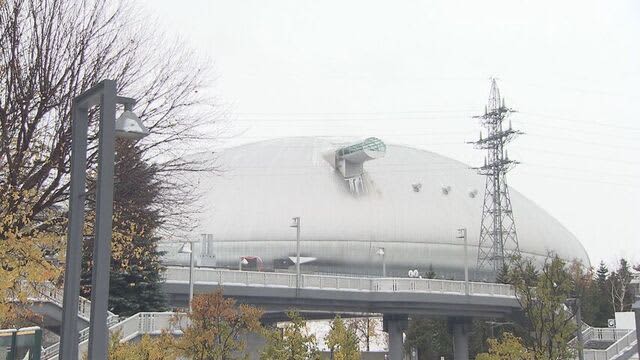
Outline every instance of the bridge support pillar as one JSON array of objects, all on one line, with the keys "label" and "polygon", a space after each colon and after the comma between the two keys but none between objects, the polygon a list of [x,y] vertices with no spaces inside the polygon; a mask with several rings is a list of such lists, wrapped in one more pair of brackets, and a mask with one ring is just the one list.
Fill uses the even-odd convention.
[{"label": "bridge support pillar", "polygon": [[454,360],[469,360],[469,334],[471,330],[471,319],[462,317],[457,317],[453,318],[449,318],[449,326],[451,331],[453,335],[454,349]]},{"label": "bridge support pillar", "polygon": [[389,344],[388,360],[402,360],[404,351],[403,340],[403,333],[408,327],[408,315],[383,315],[383,331],[387,332],[389,337]]}]

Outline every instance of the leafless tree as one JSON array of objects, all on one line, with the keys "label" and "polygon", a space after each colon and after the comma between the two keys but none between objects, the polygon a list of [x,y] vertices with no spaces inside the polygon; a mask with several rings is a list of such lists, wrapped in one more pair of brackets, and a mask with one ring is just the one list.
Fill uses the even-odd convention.
[{"label": "leafless tree", "polygon": [[611,291],[611,302],[614,312],[621,312],[629,310],[632,303],[630,284],[633,277],[631,273],[629,264],[626,259],[623,258],[619,260],[619,266],[617,270],[611,273],[609,279],[609,283]]},{"label": "leafless tree", "polygon": [[364,348],[368,353],[370,350],[370,345],[371,341],[376,339],[380,334],[376,331],[380,324],[378,319],[368,316],[366,317],[355,318],[347,320],[347,324],[354,332],[358,338],[360,342],[364,344]]},{"label": "leafless tree", "polygon": [[[213,171],[210,160],[186,157],[188,150],[214,139],[216,133],[202,131],[203,126],[215,130],[213,119],[220,118],[216,108],[202,93],[208,82],[208,62],[199,60],[178,41],[171,41],[155,31],[154,24],[147,23],[149,16],[125,1],[15,0],[0,1],[0,184],[21,190],[31,190],[39,195],[34,206],[34,216],[67,199],[69,187],[71,126],[70,111],[73,97],[105,78],[117,80],[119,93],[139,99],[136,112],[153,134],[135,145],[144,160],[155,163],[164,188],[159,204],[169,226],[174,225],[178,214],[183,220],[193,196],[192,190],[181,181],[183,173],[193,171]],[[94,171],[97,154],[96,121],[94,108],[90,118],[90,133],[88,161],[89,172]]]}]

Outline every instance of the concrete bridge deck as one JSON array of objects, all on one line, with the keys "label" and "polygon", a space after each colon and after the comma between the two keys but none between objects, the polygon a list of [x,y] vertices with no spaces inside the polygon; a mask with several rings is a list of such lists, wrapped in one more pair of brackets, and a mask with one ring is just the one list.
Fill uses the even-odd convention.
[{"label": "concrete bridge deck", "polygon": [[[291,309],[303,312],[326,313],[329,319],[336,313],[374,313],[383,314],[385,332],[389,333],[389,360],[400,360],[403,356],[403,332],[407,329],[409,316],[426,315],[448,317],[454,336],[454,349],[455,359],[468,359],[468,345],[471,319],[475,317],[496,318],[510,315],[520,309],[513,287],[501,284],[429,279],[403,278],[373,278],[302,274],[284,273],[244,271],[201,267],[193,270],[194,293],[206,293],[222,287],[226,296],[233,297],[240,303],[249,304],[263,308],[268,316],[278,316]],[[166,270],[163,289],[171,306],[187,306],[189,289],[189,267],[169,266]]]}]

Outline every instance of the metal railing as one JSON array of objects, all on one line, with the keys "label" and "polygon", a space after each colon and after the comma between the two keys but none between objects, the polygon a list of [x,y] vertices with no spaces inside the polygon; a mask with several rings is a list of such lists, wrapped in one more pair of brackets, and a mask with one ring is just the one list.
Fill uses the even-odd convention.
[{"label": "metal railing", "polygon": [[[462,295],[466,294],[464,281],[428,279],[398,278],[373,278],[302,274],[300,288],[309,289],[318,289],[371,292],[406,292],[429,293],[442,293]],[[291,273],[243,271],[211,268],[196,268],[194,272],[194,283],[222,285],[233,285],[263,287],[269,287],[296,288],[296,275]],[[499,296],[516,298],[513,286],[502,284],[473,282],[469,282],[469,295],[484,296]],[[189,267],[168,266],[165,273],[165,280],[169,282],[188,282],[189,276]]]},{"label": "metal railing", "polygon": [[[164,331],[168,331],[174,334],[180,333],[182,328],[186,325],[186,318],[182,318],[180,323],[174,324],[172,319],[177,313],[169,312],[140,312],[120,322],[114,323],[109,323],[109,330],[111,333],[120,332],[122,337],[121,342],[124,342],[132,340],[139,336],[146,334],[157,335]],[[47,360],[53,360],[58,358],[59,352],[59,343],[56,343],[42,350],[42,359]],[[79,345],[79,354],[86,352],[88,348],[88,338],[89,332],[87,327],[80,332]]]},{"label": "metal railing", "polygon": [[627,348],[631,346],[637,341],[634,330],[607,328],[589,328],[583,334],[585,343],[588,341],[615,341],[608,348],[603,350],[591,349],[586,349],[583,351],[585,360],[610,360]]},{"label": "metal railing", "polygon": [[[64,291],[49,283],[45,283],[32,290],[30,295],[28,298],[29,301],[50,302],[62,308],[63,304]],[[91,307],[91,302],[87,299],[81,296],[80,295],[78,306],[78,316],[87,321],[90,319]],[[114,318],[117,323],[117,315],[110,312],[108,312],[108,318]]]}]

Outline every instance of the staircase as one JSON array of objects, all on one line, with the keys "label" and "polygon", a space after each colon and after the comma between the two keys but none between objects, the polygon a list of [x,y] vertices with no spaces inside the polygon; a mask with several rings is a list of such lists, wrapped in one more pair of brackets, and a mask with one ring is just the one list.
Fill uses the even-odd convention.
[{"label": "staircase", "polygon": [[[45,284],[37,288],[32,295],[28,297],[28,300],[32,302],[49,302],[57,306],[62,312],[63,304],[63,290],[59,289],[51,284]],[[91,306],[91,302],[85,298],[80,296],[78,306],[78,316],[87,322],[90,320]],[[117,322],[118,315],[108,311],[108,319]]]},{"label": "staircase", "polygon": [[[173,324],[172,319],[177,313],[169,312],[141,312],[119,322],[109,324],[109,332],[114,333],[119,332],[121,337],[121,342],[129,341],[145,334],[154,335],[158,335],[165,331],[175,335],[180,335],[182,327],[186,325],[185,319],[181,319],[181,323]],[[59,343],[56,343],[42,350],[42,360],[57,360],[59,355]],[[85,353],[88,349],[89,328],[80,331],[79,354]]]},{"label": "staircase", "polygon": [[[631,330],[610,328],[596,328],[588,327],[583,331],[584,349],[583,351],[585,360],[623,360],[630,359],[634,353],[637,354],[637,342],[635,330]],[[574,338],[571,342],[574,346],[576,342]]]}]

